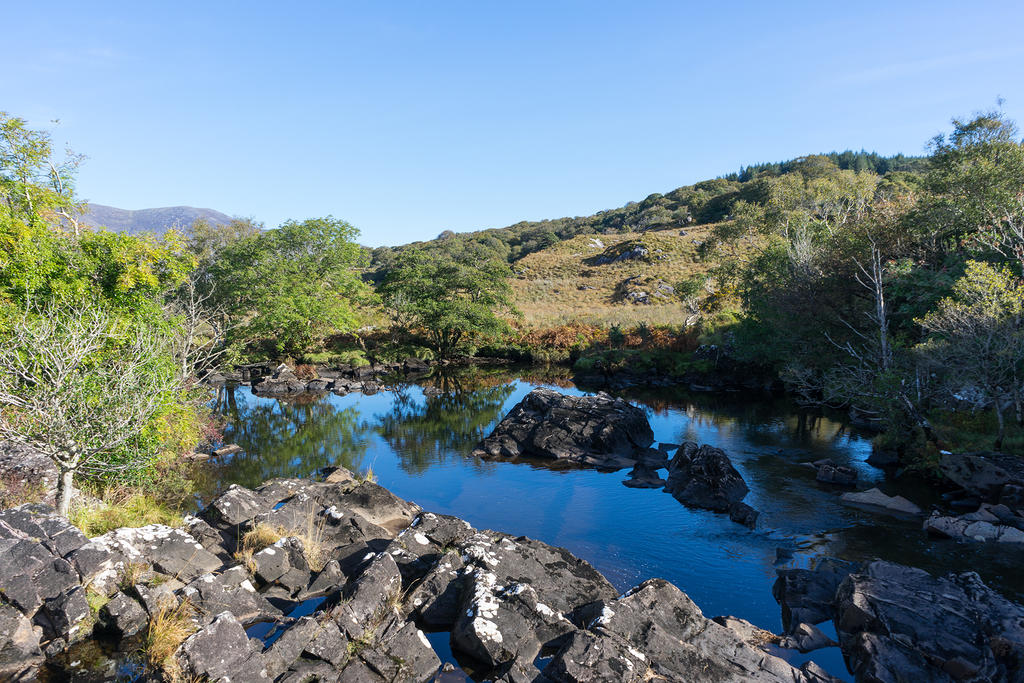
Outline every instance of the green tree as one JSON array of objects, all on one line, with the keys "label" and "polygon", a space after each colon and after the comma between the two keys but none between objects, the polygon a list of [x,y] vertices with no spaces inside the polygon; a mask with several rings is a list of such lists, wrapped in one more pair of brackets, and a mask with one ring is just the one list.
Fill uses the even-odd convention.
[{"label": "green tree", "polygon": [[399,255],[379,291],[398,324],[410,330],[423,330],[431,348],[442,358],[450,357],[464,341],[480,335],[499,333],[507,329],[507,323],[496,314],[500,311],[515,312],[511,302],[511,290],[508,280],[511,274],[507,265],[498,261],[470,262],[438,258],[419,250],[407,250]]},{"label": "green tree", "polygon": [[301,221],[288,221],[278,229],[258,232],[230,240],[219,250],[217,259],[210,269],[213,305],[223,306],[233,318],[232,339],[238,344],[245,345],[260,341],[270,344],[278,354],[300,354],[320,348],[328,335],[356,328],[357,319],[354,302],[367,292],[356,270],[367,263],[366,251],[355,242],[359,232],[347,222],[329,216]]},{"label": "green tree", "polygon": [[919,348],[923,356],[943,374],[946,385],[951,393],[980,394],[981,399],[992,406],[998,425],[994,448],[1001,449],[1005,431],[1003,412],[1007,400],[1014,400],[1019,411],[1021,372],[1024,361],[1024,329],[1021,324],[1024,313],[1024,285],[1009,269],[971,260],[963,278],[956,283],[952,296],[941,301],[936,309],[920,320],[921,325],[933,336]]}]

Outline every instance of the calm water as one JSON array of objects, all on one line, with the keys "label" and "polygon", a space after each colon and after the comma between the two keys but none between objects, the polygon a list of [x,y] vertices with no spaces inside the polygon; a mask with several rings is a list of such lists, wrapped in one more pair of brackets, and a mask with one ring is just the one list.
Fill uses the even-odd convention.
[{"label": "calm water", "polygon": [[[245,452],[209,466],[208,494],[232,483],[253,487],[272,477],[311,476],[324,466],[341,465],[358,472],[372,469],[381,485],[429,510],[460,516],[475,526],[534,537],[568,549],[589,561],[622,591],[650,577],[664,577],[688,593],[707,615],[733,614],[778,633],[782,615],[770,592],[779,566],[806,566],[825,555],[854,560],[887,559],[939,572],[975,570],[990,584],[1019,600],[1024,586],[1019,570],[1021,552],[928,540],[917,521],[901,520],[848,507],[838,500],[841,490],[815,483],[813,470],[800,463],[827,457],[857,469],[861,489],[877,485],[889,494],[901,493],[927,510],[935,501],[925,487],[910,480],[887,480],[883,472],[863,462],[870,452],[870,437],[828,417],[803,413],[787,402],[740,395],[692,395],[677,389],[624,396],[647,410],[657,442],[697,441],[725,449],[751,489],[745,501],[763,513],[756,532],[733,523],[724,515],[688,509],[660,490],[628,488],[622,484],[627,472],[556,471],[529,464],[484,462],[469,455],[475,445],[532,387],[549,386],[570,394],[587,394],[561,379],[481,371],[392,386],[376,395],[327,396],[288,401],[255,397],[247,387],[220,390],[215,405],[227,418],[226,441],[240,444]],[[835,675],[846,675],[836,649],[809,655]],[[794,557],[781,565],[776,560],[778,547],[794,550]]]}]

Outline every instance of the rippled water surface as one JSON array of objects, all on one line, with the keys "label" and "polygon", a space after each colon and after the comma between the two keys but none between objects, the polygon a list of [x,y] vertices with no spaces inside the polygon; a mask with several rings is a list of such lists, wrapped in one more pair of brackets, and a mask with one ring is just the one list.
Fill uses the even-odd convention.
[{"label": "rippled water surface", "polygon": [[[788,402],[758,396],[690,394],[681,390],[623,394],[647,411],[657,442],[697,441],[724,449],[751,488],[745,501],[763,513],[755,532],[731,522],[726,515],[688,509],[660,490],[627,488],[622,483],[627,471],[551,470],[535,464],[487,462],[471,456],[472,448],[532,388],[545,385],[570,394],[587,393],[558,378],[479,371],[392,386],[374,395],[304,397],[294,401],[258,398],[246,387],[220,390],[215,405],[227,418],[226,440],[241,445],[245,452],[209,466],[208,494],[232,483],[253,487],[274,476],[311,476],[325,466],[340,465],[362,472],[371,469],[381,485],[426,509],[459,516],[475,526],[538,538],[586,558],[622,591],[650,577],[664,577],[684,590],[708,615],[733,614],[778,633],[782,615],[770,592],[779,566],[808,565],[824,554],[852,560],[887,559],[937,572],[977,570],[985,581],[1019,600],[1024,587],[1016,554],[987,547],[929,540],[921,530],[920,520],[903,520],[848,507],[838,500],[843,490],[814,482],[814,470],[801,463],[829,458],[858,470],[860,490],[877,486],[889,494],[900,493],[927,509],[935,500],[927,488],[906,477],[888,480],[885,473],[863,462],[870,452],[870,437],[830,417],[800,412]],[[810,655],[835,675],[846,675],[836,650]],[[793,558],[778,564],[777,548],[793,550]]]}]

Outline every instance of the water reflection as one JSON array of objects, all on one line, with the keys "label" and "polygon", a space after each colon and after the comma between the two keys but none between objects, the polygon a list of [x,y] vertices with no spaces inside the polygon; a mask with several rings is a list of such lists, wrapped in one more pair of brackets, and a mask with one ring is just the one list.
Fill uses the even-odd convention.
[{"label": "water reflection", "polygon": [[403,469],[412,474],[420,472],[451,457],[460,458],[488,434],[502,415],[504,404],[516,387],[506,379],[491,386],[480,386],[479,379],[471,384],[468,377],[443,373],[422,389],[408,385],[395,388],[390,411],[376,416],[377,431],[398,455]]},{"label": "water reflection", "polygon": [[339,408],[321,397],[306,396],[291,400],[258,399],[246,388],[225,387],[220,389],[214,403],[214,410],[226,419],[225,442],[240,445],[244,451],[225,461],[214,462],[212,475],[223,484],[232,483],[253,487],[270,478],[300,476],[311,476],[324,467],[343,466],[352,470],[361,470],[374,428],[357,407]]}]

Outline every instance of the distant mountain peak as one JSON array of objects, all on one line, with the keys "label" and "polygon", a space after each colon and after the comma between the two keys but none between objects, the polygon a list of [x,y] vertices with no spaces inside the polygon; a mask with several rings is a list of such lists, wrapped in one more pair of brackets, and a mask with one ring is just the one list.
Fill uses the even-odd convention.
[{"label": "distant mountain peak", "polygon": [[232,220],[230,216],[212,209],[183,206],[129,210],[92,203],[88,203],[81,219],[83,224],[93,227],[103,227],[115,231],[133,233],[147,232],[162,233],[171,228],[187,229],[195,220],[202,218],[214,224],[227,224]]}]

